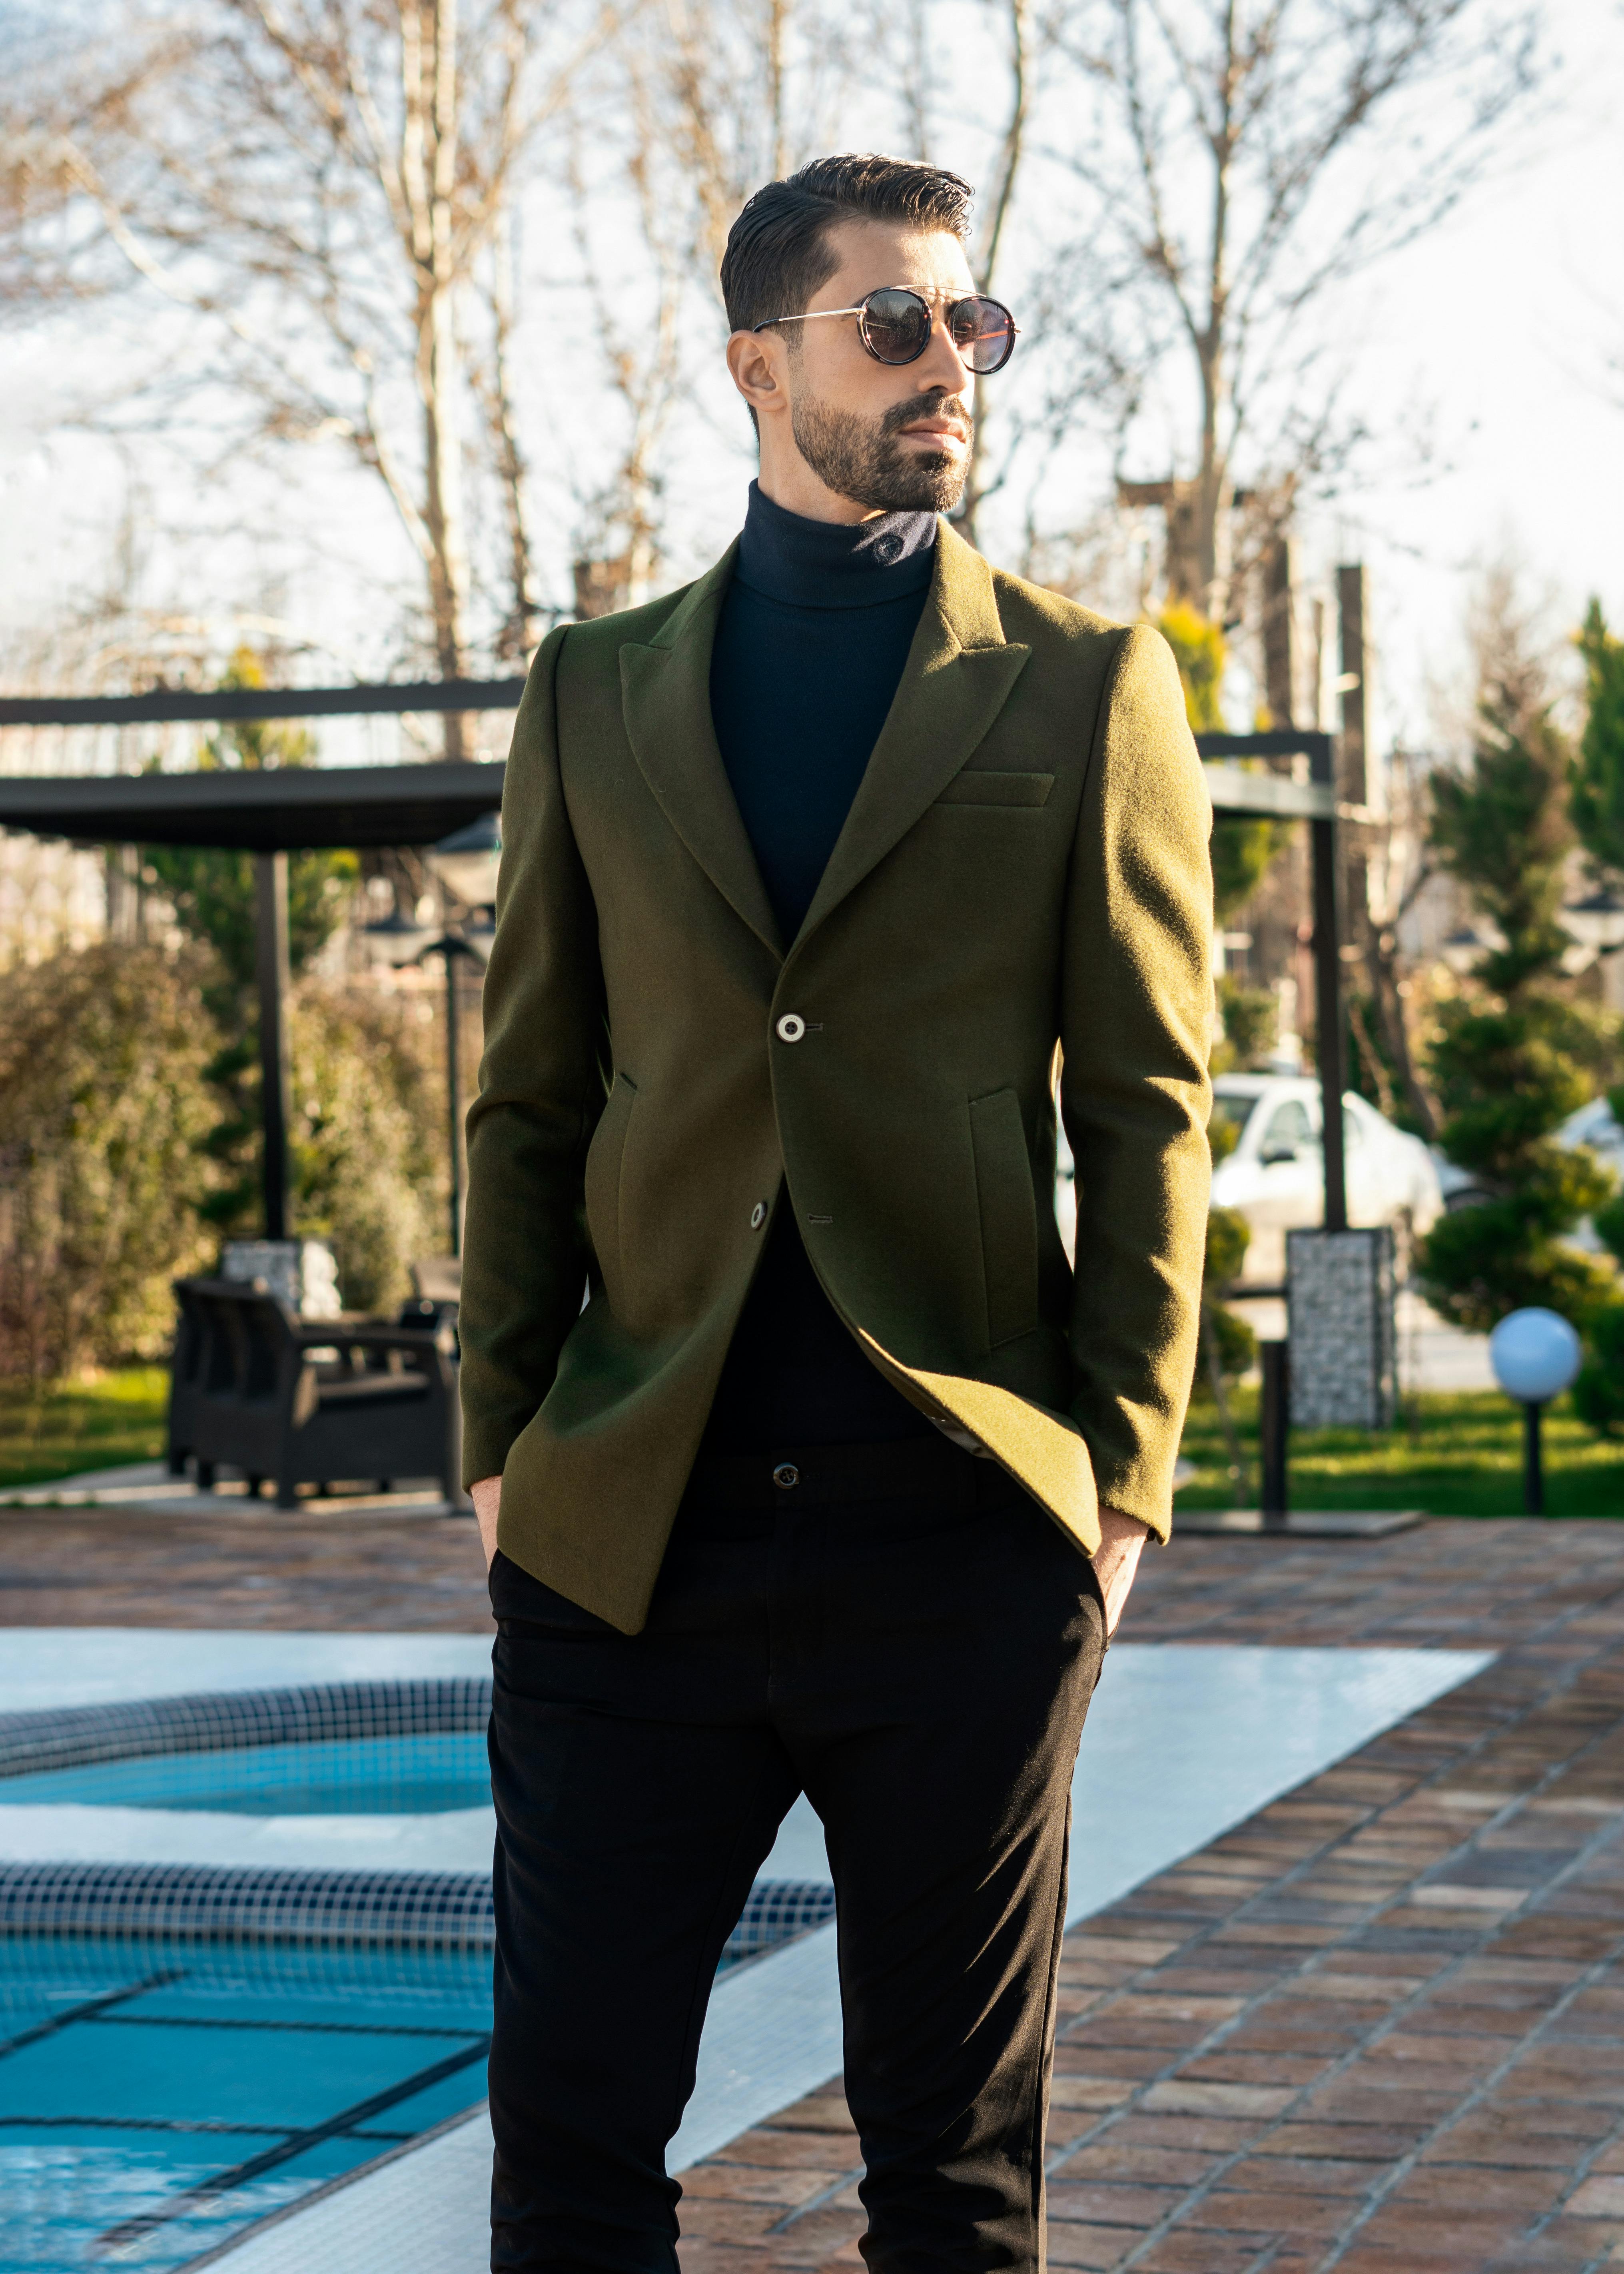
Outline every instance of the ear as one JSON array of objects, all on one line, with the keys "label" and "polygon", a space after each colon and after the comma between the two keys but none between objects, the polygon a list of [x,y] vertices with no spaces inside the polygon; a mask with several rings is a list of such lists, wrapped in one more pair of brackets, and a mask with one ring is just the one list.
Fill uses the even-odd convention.
[{"label": "ear", "polygon": [[774,330],[763,332],[736,331],[729,337],[726,355],[734,386],[758,419],[786,414],[790,401],[787,382],[787,351],[784,342]]}]

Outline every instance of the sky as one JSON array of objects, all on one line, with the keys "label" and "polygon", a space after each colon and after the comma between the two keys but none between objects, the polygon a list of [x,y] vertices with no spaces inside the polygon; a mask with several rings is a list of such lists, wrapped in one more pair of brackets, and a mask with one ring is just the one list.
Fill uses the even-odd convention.
[{"label": "sky", "polygon": [[1362,406],[1377,426],[1401,427],[1409,407],[1430,409],[1438,465],[1431,478],[1380,480],[1315,516],[1303,549],[1318,562],[1362,557],[1371,574],[1378,646],[1377,697],[1386,734],[1420,748],[1437,739],[1436,689],[1450,688],[1466,666],[1462,628],[1469,576],[1499,558],[1523,563],[1530,600],[1543,601],[1553,630],[1576,624],[1590,595],[1598,595],[1614,629],[1624,629],[1624,9],[1603,0],[1563,0],[1551,10],[1553,44],[1564,58],[1558,108],[1530,134],[1527,147],[1434,236],[1396,258],[1350,299],[1349,335],[1364,337],[1356,380]]},{"label": "sky", "polygon": [[[1472,576],[1497,559],[1517,560],[1554,636],[1575,625],[1592,593],[1624,628],[1624,7],[1616,0],[1549,0],[1549,44],[1563,61],[1543,112],[1523,128],[1496,171],[1442,227],[1343,292],[1330,343],[1347,372],[1346,400],[1378,436],[1348,494],[1305,516],[1298,554],[1311,579],[1360,558],[1372,576],[1377,739],[1432,748],[1466,669],[1465,614]],[[132,307],[0,345],[0,617],[12,685],[34,634],[115,577],[122,526],[132,535],[147,596],[207,610],[237,602],[321,641],[302,673],[322,679],[402,668],[391,627],[413,576],[387,503],[329,451],[272,468],[230,463],[203,484],[172,455],[138,438],[121,449],[62,421],[88,400],[117,400],[119,359],[139,326],[143,353],[186,353],[184,339],[156,307]],[[738,524],[750,466],[722,411],[673,472],[671,576],[691,574]],[[588,448],[595,409],[538,365],[543,435],[562,437],[560,461]],[[322,737],[328,757],[394,757],[395,749],[335,728]],[[974,169],[986,152],[949,123],[938,157]],[[561,461],[540,505],[545,544],[571,471]],[[1109,468],[1079,453],[1079,479],[1105,485]],[[993,517],[986,541],[994,556],[1014,539]],[[1410,445],[1425,431],[1431,462],[1417,472]]]}]

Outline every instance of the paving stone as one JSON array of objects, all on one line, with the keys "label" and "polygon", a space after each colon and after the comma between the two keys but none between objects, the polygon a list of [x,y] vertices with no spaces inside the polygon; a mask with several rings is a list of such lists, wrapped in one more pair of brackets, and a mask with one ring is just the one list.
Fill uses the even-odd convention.
[{"label": "paving stone", "polygon": [[1333,2197],[1365,2195],[1392,2166],[1390,2163],[1310,2156],[1298,2150],[1295,2153],[1269,2156],[1253,2155],[1234,2165],[1215,2182],[1219,2188],[1260,2194],[1304,2193]]},{"label": "paving stone", "polygon": [[689,2201],[707,2199],[774,2205],[780,2210],[796,2208],[824,2192],[840,2176],[836,2170],[788,2170],[781,2165],[749,2164],[728,2157],[707,2161],[682,2174],[683,2196]]},{"label": "paving stone", "polygon": [[1411,2151],[1425,2134],[1421,2127],[1398,2127],[1350,2122],[1290,2122],[1280,2125],[1257,2142],[1255,2153],[1269,2157],[1362,2160],[1387,2165]]},{"label": "paving stone", "polygon": [[[1114,2269],[1129,2251],[1152,2274],[1316,2274],[1344,2224],[1405,2157],[1417,2159],[1335,2259],[1340,2274],[1572,2274],[1624,2255],[1624,1524],[1441,1521],[1380,1541],[1181,1540],[1144,1565],[1125,1630],[1133,1641],[1485,1647],[1502,1653],[1484,1673],[1168,1871],[1067,1938],[1049,2145],[1057,2163],[1049,2256],[1056,2267]],[[488,1604],[471,1524],[455,1518],[335,1519],[267,1510],[221,1520],[65,1510],[0,1512],[0,1623],[489,1632]],[[861,2274],[856,2140],[838,2082],[756,2127],[684,2178],[682,2274]]]},{"label": "paving stone", "polygon": [[1179,2078],[1156,2082],[1144,2095],[1140,2105],[1153,2112],[1230,2115],[1239,2117],[1278,2114],[1297,2096],[1291,2088],[1274,2088],[1222,2082],[1198,2082]]},{"label": "paving stone", "polygon": [[1096,2224],[1142,2229],[1151,2228],[1177,2209],[1185,2190],[1177,2187],[1157,2187],[1105,2182],[1079,2182],[1059,2180],[1050,2182],[1049,2199],[1052,2216]]},{"label": "paving stone", "polygon": [[1479,2164],[1418,2163],[1404,2177],[1390,2198],[1395,2202],[1467,2212],[1518,2213],[1530,2218],[1547,2210],[1559,2199],[1567,2180],[1561,2170],[1533,2166],[1520,2168],[1486,2168]]},{"label": "paving stone", "polygon": [[1597,2175],[1585,2180],[1564,2206],[1565,2213],[1570,2218],[1624,2219],[1624,2177]]},{"label": "paving stone", "polygon": [[1117,2227],[1103,2227],[1050,2218],[1047,2236],[1047,2253],[1049,2264],[1090,2270],[1115,2269],[1143,2238],[1132,2230]]},{"label": "paving stone", "polygon": [[1263,2233],[1272,2237],[1321,2238],[1337,2235],[1349,2219],[1350,2206],[1342,2198],[1320,2198],[1310,2191],[1230,2191],[1215,2188],[1206,2195],[1190,2221],[1190,2225],[1221,2232]]},{"label": "paving stone", "polygon": [[1219,2165],[1220,2156],[1191,2149],[1156,2146],[1125,2140],[1118,2130],[1094,2142],[1051,2169],[1051,2180],[1129,2180],[1174,2186],[1185,2189],[1194,2187]]}]

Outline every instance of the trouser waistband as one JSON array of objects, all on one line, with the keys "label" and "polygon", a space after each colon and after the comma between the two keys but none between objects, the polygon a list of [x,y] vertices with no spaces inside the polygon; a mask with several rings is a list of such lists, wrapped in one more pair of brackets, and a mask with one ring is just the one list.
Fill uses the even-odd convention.
[{"label": "trouser waistband", "polygon": [[912,1440],[886,1444],[838,1444],[777,1449],[771,1453],[703,1457],[695,1463],[683,1497],[683,1517],[716,1514],[767,1516],[813,1507],[838,1508],[895,1499],[929,1499],[946,1512],[966,1512],[1009,1505],[1023,1497],[1021,1488],[995,1461],[967,1453],[944,1441]]}]

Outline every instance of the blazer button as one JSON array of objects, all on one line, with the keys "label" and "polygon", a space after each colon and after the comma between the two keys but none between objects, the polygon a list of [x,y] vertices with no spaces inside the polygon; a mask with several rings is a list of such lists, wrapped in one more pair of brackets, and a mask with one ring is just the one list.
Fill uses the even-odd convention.
[{"label": "blazer button", "polygon": [[752,1210],[749,1220],[750,1228],[754,1231],[759,1231],[766,1220],[767,1209],[763,1202],[758,1201]]},{"label": "blazer button", "polygon": [[799,1469],[794,1464],[785,1462],[775,1466],[771,1473],[774,1485],[781,1490],[786,1491],[795,1489],[801,1480]]},{"label": "blazer button", "polygon": [[802,1039],[807,1030],[806,1020],[798,1013],[786,1013],[778,1020],[775,1031],[781,1041],[786,1043],[794,1043]]}]

